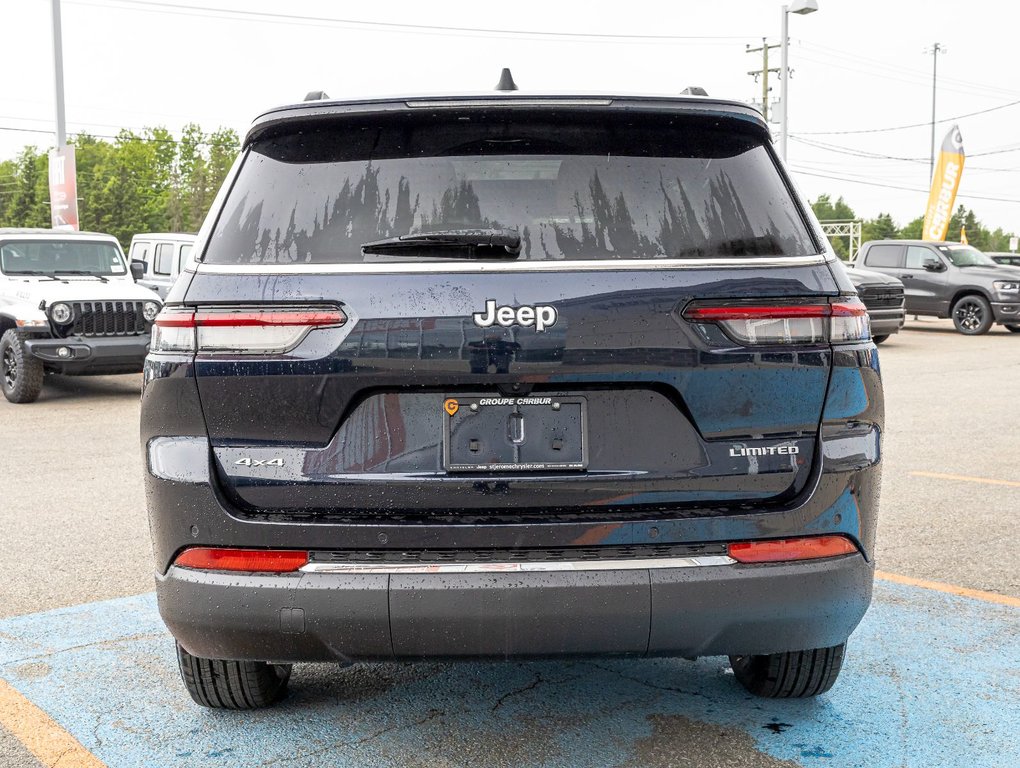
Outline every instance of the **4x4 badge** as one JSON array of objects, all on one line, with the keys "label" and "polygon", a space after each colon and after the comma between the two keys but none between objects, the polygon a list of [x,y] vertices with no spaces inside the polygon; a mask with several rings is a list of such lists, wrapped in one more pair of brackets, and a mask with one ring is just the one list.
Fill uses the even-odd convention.
[{"label": "4x4 badge", "polygon": [[474,323],[479,327],[486,328],[495,324],[504,327],[508,327],[515,324],[527,327],[534,326],[537,332],[542,332],[556,323],[558,315],[556,308],[549,305],[526,305],[518,307],[504,306],[496,307],[496,300],[486,300],[485,311],[472,314]]},{"label": "4x4 badge", "polygon": [[266,459],[253,459],[249,457],[244,457],[234,462],[237,465],[252,467],[266,466],[283,467],[285,462],[282,458]]}]

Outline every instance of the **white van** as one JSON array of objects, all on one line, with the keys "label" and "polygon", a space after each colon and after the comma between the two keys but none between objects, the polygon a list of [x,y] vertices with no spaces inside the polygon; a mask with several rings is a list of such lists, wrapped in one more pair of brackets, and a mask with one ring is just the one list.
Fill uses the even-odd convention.
[{"label": "white van", "polygon": [[164,299],[172,285],[182,270],[182,265],[186,263],[195,240],[195,235],[184,233],[144,233],[135,235],[132,239],[129,253],[132,263],[139,262],[143,264],[143,277],[138,280],[139,284],[151,289]]}]

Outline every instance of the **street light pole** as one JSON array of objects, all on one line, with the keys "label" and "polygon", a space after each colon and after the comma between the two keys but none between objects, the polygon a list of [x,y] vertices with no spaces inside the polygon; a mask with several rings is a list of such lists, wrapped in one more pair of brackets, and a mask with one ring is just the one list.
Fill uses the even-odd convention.
[{"label": "street light pole", "polygon": [[929,184],[933,178],[935,157],[935,134],[936,112],[936,94],[937,72],[937,64],[938,54],[945,51],[937,41],[930,50],[933,55],[932,105],[931,130],[930,169]]},{"label": "street light pole", "polygon": [[781,9],[781,36],[780,109],[780,155],[783,161],[787,160],[788,128],[788,81],[789,77],[788,58],[789,39],[788,28],[789,13],[795,13],[802,16],[819,10],[817,0],[795,0],[789,5],[783,5]]},{"label": "street light pole", "polygon": [[58,151],[66,146],[65,114],[64,107],[64,86],[62,52],[61,14],[60,5],[60,0],[52,0],[52,24],[54,55],[56,108],[56,142]]},{"label": "street light pole", "polygon": [[785,164],[787,157],[787,145],[788,141],[787,130],[788,122],[787,109],[789,72],[788,67],[788,59],[789,37],[788,32],[789,6],[782,5],[781,40],[780,89],[780,155]]}]

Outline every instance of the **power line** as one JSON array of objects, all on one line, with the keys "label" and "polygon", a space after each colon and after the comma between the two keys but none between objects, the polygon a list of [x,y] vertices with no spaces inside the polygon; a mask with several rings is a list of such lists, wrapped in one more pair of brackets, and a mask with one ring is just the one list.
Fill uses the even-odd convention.
[{"label": "power line", "polygon": [[[802,131],[800,135],[840,135],[859,134],[878,133],[902,130],[920,127],[928,127],[932,122],[926,122],[881,128],[852,130],[830,131]],[[934,121],[937,125],[955,121],[1012,107],[1020,104],[1020,99],[997,106]]]},{"label": "power line", "polygon": [[[916,157],[907,157],[895,156],[816,141],[802,138],[797,135],[791,135],[791,138],[800,143],[834,153],[864,158],[916,163],[926,163],[928,159]],[[1009,145],[981,152],[966,153],[966,159],[1020,151],[1020,145]],[[968,169],[992,171],[1013,170],[1017,169],[998,169],[979,166],[968,166]]]},{"label": "power line", "polygon": [[[130,135],[126,136],[92,133],[86,130],[82,130],[75,133],[76,136],[86,135],[92,138],[112,140],[135,140],[150,143],[177,144],[190,143],[198,146],[221,147],[228,147],[233,145],[225,142],[204,141],[188,142],[182,139],[164,138],[140,136],[131,129],[124,129]],[[34,129],[0,125],[0,131],[19,132],[37,134],[53,134],[53,129]]]},{"label": "power line", "polygon": [[[791,170],[801,175],[830,179],[869,186],[928,194],[929,190],[913,187],[909,187],[862,180],[807,171],[793,166]],[[997,197],[968,194],[958,194],[957,198],[1014,203],[1020,203],[1020,199],[1001,198]]]},{"label": "power line", "polygon": [[[858,68],[861,64],[890,72],[915,78],[920,82],[926,84],[930,81],[930,73],[926,71],[903,66],[879,59],[864,56],[858,51],[849,51],[831,46],[818,44],[806,39],[797,39],[800,45],[820,53],[824,53],[828,57],[835,57],[852,63]],[[983,91],[989,94],[995,93],[1001,96],[1020,96],[1020,90],[994,87],[982,82],[978,82],[943,76],[939,80],[944,83],[950,83],[966,87],[967,91],[960,91],[972,94],[976,91]]]},{"label": "power line", "polygon": [[823,142],[803,138],[799,135],[791,135],[790,138],[800,143],[827,151],[857,157],[917,163],[927,163],[927,158],[894,156],[885,154],[872,152],[855,148],[830,144]]},{"label": "power line", "polygon": [[[821,66],[833,68],[853,73],[858,78],[862,76],[880,79],[884,82],[895,81],[911,85],[926,87],[930,85],[930,72],[926,80],[921,76],[899,69],[888,71],[881,69],[869,69],[872,65],[854,60],[843,62],[834,60],[829,57],[822,58],[801,52],[797,55],[802,59]],[[940,89],[973,97],[997,100],[1006,97],[1017,97],[1017,91],[984,92],[971,86],[955,87],[941,83],[945,78],[940,78]]]},{"label": "power line", "polygon": [[[119,124],[111,124],[88,121],[74,121],[79,125],[102,128],[110,128],[118,130],[142,131],[146,128],[141,128]],[[22,122],[27,122],[48,123],[50,119],[46,118],[25,117],[17,115],[0,115],[0,120],[12,120]]]},{"label": "power line", "polygon": [[[193,16],[238,18],[258,22],[265,22],[320,25],[325,24],[383,31],[414,32],[429,34],[479,35],[502,37],[531,37],[541,39],[571,39],[597,41],[671,42],[676,41],[736,41],[752,39],[754,35],[734,36],[611,34],[607,33],[555,32],[539,30],[515,30],[385,22],[272,12],[256,11],[217,7],[202,7],[193,5],[151,0],[110,0],[106,3],[91,2],[87,0],[66,0],[69,4]],[[120,5],[109,5],[110,1]]]},{"label": "power line", "polygon": [[[926,82],[911,75],[905,77],[897,76],[894,72],[872,71],[861,69],[859,65],[841,64],[828,59],[819,58],[799,53],[799,58],[818,66],[838,69],[855,74],[855,86],[860,77],[871,77],[882,81],[886,88],[891,81],[898,82],[917,87],[919,93],[922,88],[929,89],[931,82],[930,72]],[[971,88],[955,88],[951,85],[944,84],[945,78],[939,75],[939,90],[961,95],[972,98],[988,99],[999,101],[1005,98],[1017,98],[1017,92],[985,93],[978,92]]]}]

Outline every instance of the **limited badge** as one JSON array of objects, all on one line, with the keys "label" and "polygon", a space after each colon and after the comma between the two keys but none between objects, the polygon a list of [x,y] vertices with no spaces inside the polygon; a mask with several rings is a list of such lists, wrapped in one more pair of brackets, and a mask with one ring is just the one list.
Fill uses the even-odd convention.
[{"label": "limited badge", "polygon": [[447,399],[444,403],[444,410],[451,416],[455,415],[459,408],[459,404],[457,400],[450,398],[452,399]]}]

